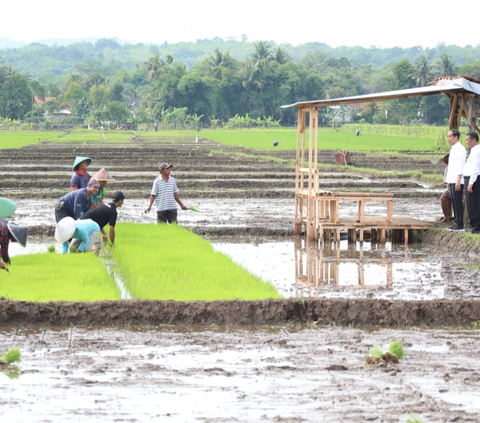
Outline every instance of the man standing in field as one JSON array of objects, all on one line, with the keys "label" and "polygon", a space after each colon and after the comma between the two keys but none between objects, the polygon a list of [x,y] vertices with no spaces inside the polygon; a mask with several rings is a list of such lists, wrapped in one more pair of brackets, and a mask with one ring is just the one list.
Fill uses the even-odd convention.
[{"label": "man standing in field", "polygon": [[127,198],[122,191],[118,191],[113,194],[113,202],[101,205],[89,211],[81,216],[79,220],[90,219],[98,224],[103,236],[103,242],[106,244],[108,240],[104,227],[109,223],[109,234],[111,245],[114,246],[115,238],[115,227],[117,219],[117,209],[123,205],[125,199]]},{"label": "man standing in field", "polygon": [[157,221],[164,223],[177,223],[177,202],[183,211],[187,209],[187,208],[181,201],[178,195],[179,190],[174,179],[170,174],[170,169],[174,166],[167,163],[162,163],[159,167],[160,176],[156,178],[153,184],[149,205],[145,212],[145,213],[149,213],[154,202],[155,202],[157,211]]},{"label": "man standing in field", "polygon": [[463,195],[464,183],[463,172],[466,159],[466,150],[459,140],[460,134],[457,129],[453,129],[448,132],[447,138],[451,148],[448,163],[448,169],[446,177],[446,183],[448,183],[453,204],[454,214],[454,218],[455,224],[448,230],[455,231],[464,231],[464,216]]},{"label": "man standing in field", "polygon": [[465,165],[463,175],[465,182],[465,195],[468,214],[472,229],[472,233],[476,234],[480,234],[480,181],[478,177],[480,173],[480,155],[479,138],[477,132],[469,132],[466,136],[466,143],[470,150],[468,158]]}]

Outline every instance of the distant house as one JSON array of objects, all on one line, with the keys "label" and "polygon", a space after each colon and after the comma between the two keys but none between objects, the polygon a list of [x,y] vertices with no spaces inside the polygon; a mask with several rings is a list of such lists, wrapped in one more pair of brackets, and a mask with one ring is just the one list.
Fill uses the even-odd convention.
[{"label": "distant house", "polygon": [[43,100],[38,97],[39,96],[34,96],[34,102],[39,105],[42,104],[43,104],[49,101],[54,100],[57,98],[55,97],[45,97]]}]

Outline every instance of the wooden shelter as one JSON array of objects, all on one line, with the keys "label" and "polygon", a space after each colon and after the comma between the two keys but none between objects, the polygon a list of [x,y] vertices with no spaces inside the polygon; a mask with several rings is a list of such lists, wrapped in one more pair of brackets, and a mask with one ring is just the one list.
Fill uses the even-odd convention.
[{"label": "wooden shelter", "polygon": [[[339,241],[341,228],[349,229],[349,239],[353,237],[353,231],[359,230],[360,240],[363,240],[363,229],[380,230],[382,243],[386,241],[385,230],[397,230],[404,231],[404,241],[408,243],[408,230],[415,228],[426,228],[431,224],[408,218],[397,218],[393,216],[393,194],[351,193],[338,193],[326,191],[320,186],[318,170],[318,108],[337,105],[385,101],[433,95],[444,94],[450,99],[450,128],[459,128],[462,115],[466,118],[469,130],[480,132],[478,125],[480,98],[480,80],[465,76],[436,78],[429,86],[402,90],[333,99],[299,102],[294,104],[282,106],[282,108],[297,107],[298,111],[295,192],[295,211],[294,234],[299,235],[304,224],[308,240],[317,240],[325,234]],[[339,201],[358,201],[358,215],[356,219],[342,220],[339,216]],[[380,218],[365,216],[365,204],[371,201],[386,202],[386,216]],[[308,139],[305,135],[308,121]]]}]

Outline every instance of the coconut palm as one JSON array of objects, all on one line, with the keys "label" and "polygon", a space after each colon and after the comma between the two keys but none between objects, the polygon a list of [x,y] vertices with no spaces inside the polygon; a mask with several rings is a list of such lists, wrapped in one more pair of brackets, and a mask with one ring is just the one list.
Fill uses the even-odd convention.
[{"label": "coconut palm", "polygon": [[439,58],[435,64],[434,67],[437,72],[440,76],[452,76],[456,75],[456,67],[453,61],[452,57],[445,53],[439,57]]},{"label": "coconut palm", "polygon": [[421,56],[416,62],[413,73],[408,76],[415,80],[418,87],[422,87],[427,85],[433,78],[432,73],[432,69],[428,62],[428,60],[425,56]]},{"label": "coconut palm", "polygon": [[161,58],[159,53],[156,53],[156,54],[149,58],[149,59],[145,64],[146,68],[148,72],[148,77],[150,81],[154,81],[158,79],[158,78],[161,73],[161,69],[165,64]]},{"label": "coconut palm", "polygon": [[273,60],[280,64],[284,64],[291,61],[292,60],[290,55],[286,52],[286,50],[280,47],[279,47],[275,49],[274,49],[272,57],[273,57]]},{"label": "coconut palm", "polygon": [[267,65],[269,61],[271,61],[273,57],[273,53],[271,47],[267,42],[263,41],[260,41],[254,44],[255,48],[255,52],[252,54],[252,58],[254,62],[261,66],[263,65]]}]

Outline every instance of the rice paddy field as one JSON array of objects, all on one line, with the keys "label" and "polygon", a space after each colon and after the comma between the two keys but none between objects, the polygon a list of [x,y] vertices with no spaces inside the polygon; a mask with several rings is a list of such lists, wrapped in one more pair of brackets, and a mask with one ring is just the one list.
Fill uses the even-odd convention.
[{"label": "rice paddy field", "polygon": [[[0,420],[11,422],[120,421],[275,421],[424,422],[451,421],[473,422],[478,421],[480,288],[478,278],[479,247],[475,237],[446,231],[439,223],[422,244],[380,246],[372,242],[318,248],[292,237],[294,205],[295,129],[266,131],[158,132],[76,131],[56,137],[39,132],[28,134],[30,145],[20,138],[10,139],[8,147],[0,134],[0,195],[18,203],[13,220],[30,228],[26,250],[11,242],[11,272],[0,271],[0,354],[14,347],[22,351],[22,363],[0,369]],[[327,191],[394,192],[394,213],[434,222],[441,213],[438,200],[443,190],[443,152],[432,148],[434,141],[390,136],[362,137],[336,139],[337,131],[325,131],[320,146],[320,183]],[[116,180],[106,186],[109,193],[122,189],[128,198],[120,210],[115,246],[96,257],[90,253],[64,255],[46,252],[54,234],[53,206],[67,190],[73,162],[76,155],[92,157],[91,174],[105,166]],[[159,162],[171,163],[182,201],[198,211],[179,211],[178,227],[155,225],[155,213],[144,214]],[[374,345],[385,351],[397,339],[403,344],[406,357],[397,364],[370,366],[365,361]],[[349,148],[353,164],[336,167],[334,153]],[[312,277],[320,265],[337,266],[328,280]],[[358,211],[347,203],[341,210],[349,217]],[[367,211],[383,213],[381,206],[374,203]],[[377,263],[383,271],[370,271]]]}]

